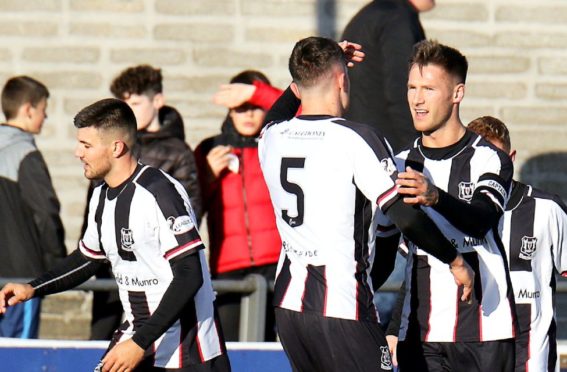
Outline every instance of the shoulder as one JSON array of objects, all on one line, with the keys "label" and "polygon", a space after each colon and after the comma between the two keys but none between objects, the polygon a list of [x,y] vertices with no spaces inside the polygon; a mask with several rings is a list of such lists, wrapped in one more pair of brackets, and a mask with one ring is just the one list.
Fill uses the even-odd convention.
[{"label": "shoulder", "polygon": [[175,188],[175,180],[164,172],[159,169],[149,166],[144,166],[139,175],[135,179],[135,183],[141,187],[145,189],[156,197],[162,193],[168,193],[172,191],[172,188]]},{"label": "shoulder", "polygon": [[563,201],[558,195],[547,192],[537,188],[531,186],[527,186],[531,189],[529,190],[528,195],[533,198],[547,201],[551,205],[553,205],[559,208],[564,212],[567,213],[567,207]]},{"label": "shoulder", "polygon": [[349,132],[353,133],[355,138],[359,139],[368,145],[375,151],[385,152],[393,158],[393,152],[386,138],[377,132],[375,128],[365,124],[340,118],[332,120],[333,123]]}]

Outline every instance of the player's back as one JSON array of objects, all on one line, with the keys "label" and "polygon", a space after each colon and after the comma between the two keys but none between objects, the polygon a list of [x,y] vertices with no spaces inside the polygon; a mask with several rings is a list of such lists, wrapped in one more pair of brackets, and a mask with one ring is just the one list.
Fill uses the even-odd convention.
[{"label": "player's back", "polygon": [[[298,311],[312,310],[325,315],[351,319],[362,317],[374,318],[370,304],[363,305],[366,314],[361,314],[356,303],[361,301],[355,297],[361,292],[372,294],[367,281],[367,271],[372,264],[374,235],[371,226],[376,204],[379,199],[387,202],[389,190],[396,190],[391,175],[396,172],[385,144],[369,127],[330,116],[301,116],[292,120],[270,125],[264,132],[260,144],[260,160],[265,179],[269,189],[282,241],[282,256],[277,273],[289,271],[290,277],[284,293],[279,293],[276,287],[276,299],[280,294],[282,307]],[[384,164],[388,165],[391,173],[384,172]],[[313,294],[314,299],[304,298],[309,292]]]}]

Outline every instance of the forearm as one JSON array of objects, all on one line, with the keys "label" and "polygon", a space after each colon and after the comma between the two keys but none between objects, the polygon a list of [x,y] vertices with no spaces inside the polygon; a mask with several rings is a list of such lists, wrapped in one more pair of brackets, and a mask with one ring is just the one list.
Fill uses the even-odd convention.
[{"label": "forearm", "polygon": [[489,230],[497,224],[503,212],[497,207],[489,197],[481,193],[474,194],[470,204],[460,200],[438,188],[439,195],[438,202],[432,207],[438,212],[454,226],[466,234],[476,238],[483,238]]},{"label": "forearm", "polygon": [[387,216],[395,223],[403,234],[411,241],[425,251],[442,261],[448,264],[454,261],[458,254],[456,248],[448,241],[435,224],[421,209],[410,206],[404,203],[401,198],[394,202],[386,212]]},{"label": "forearm", "polygon": [[78,249],[62,260],[53,270],[51,270],[29,283],[35,289],[34,297],[42,296],[60,292],[73,288],[89,279],[98,269],[103,264],[88,260]]},{"label": "forearm", "polygon": [[249,103],[260,107],[265,110],[269,110],[272,106],[282,94],[282,90],[260,81],[254,81],[254,85],[256,88],[254,93],[248,101]]},{"label": "forearm", "polygon": [[386,335],[398,336],[401,323],[402,314],[403,310],[403,306],[405,298],[406,284],[404,280],[398,292],[398,296],[397,297],[396,302],[392,311],[392,315],[388,327],[386,331]]},{"label": "forearm", "polygon": [[181,313],[187,304],[195,295],[203,283],[201,264],[198,252],[184,257],[172,263],[173,279],[165,293],[159,305],[155,311],[139,330],[137,330],[132,339],[138,345],[145,350],[179,319]]},{"label": "forearm", "polygon": [[393,271],[395,264],[397,250],[399,243],[400,235],[399,233],[392,236],[383,238],[381,237],[376,237],[376,258],[375,258],[371,273],[372,282],[374,291],[378,290],[386,281]]},{"label": "forearm", "polygon": [[295,95],[291,89],[291,87],[288,87],[274,104],[266,116],[265,123],[269,123],[273,121],[277,121],[288,120],[293,118],[297,112],[300,106],[301,102]]}]

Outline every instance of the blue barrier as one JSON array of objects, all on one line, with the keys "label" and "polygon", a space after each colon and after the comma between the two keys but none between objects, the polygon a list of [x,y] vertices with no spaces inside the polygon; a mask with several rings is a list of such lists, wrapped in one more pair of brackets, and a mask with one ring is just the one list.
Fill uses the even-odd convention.
[{"label": "blue barrier", "polygon": [[[0,371],[15,372],[92,372],[109,343],[98,341],[70,341],[48,340],[23,340],[0,338]],[[227,346],[233,372],[291,372],[289,363],[279,343],[248,343],[228,342]]]}]

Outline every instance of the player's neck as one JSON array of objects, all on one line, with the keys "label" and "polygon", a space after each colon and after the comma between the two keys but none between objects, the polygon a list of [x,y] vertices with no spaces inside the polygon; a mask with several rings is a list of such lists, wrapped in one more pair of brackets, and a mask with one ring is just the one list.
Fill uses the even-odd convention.
[{"label": "player's neck", "polygon": [[340,103],[340,101],[331,97],[323,97],[313,94],[307,95],[302,95],[302,110],[301,115],[327,115],[339,117],[343,115],[344,111]]},{"label": "player's neck", "polygon": [[137,160],[128,153],[122,157],[114,160],[111,169],[104,178],[105,183],[112,188],[116,187],[120,185],[125,181],[135,172],[137,165]]},{"label": "player's neck", "polygon": [[459,118],[453,118],[432,132],[422,133],[422,145],[429,148],[442,148],[450,146],[458,142],[466,133],[466,129]]}]

